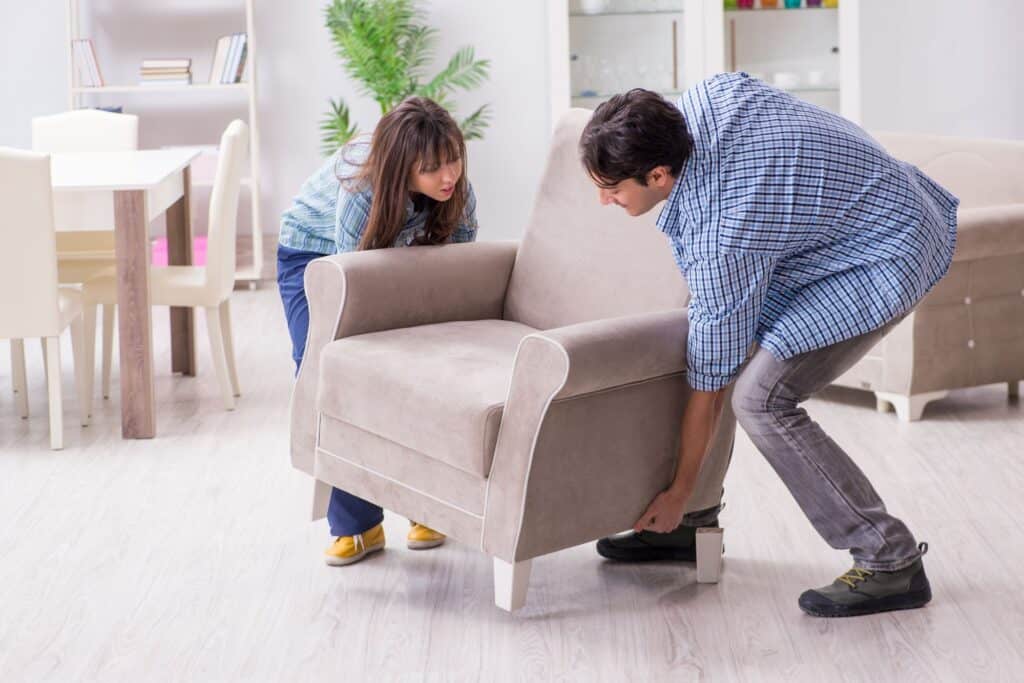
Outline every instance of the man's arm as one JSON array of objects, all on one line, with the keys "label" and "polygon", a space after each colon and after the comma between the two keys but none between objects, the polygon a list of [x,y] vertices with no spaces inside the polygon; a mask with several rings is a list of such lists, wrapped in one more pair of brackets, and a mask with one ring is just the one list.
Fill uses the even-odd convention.
[{"label": "man's arm", "polygon": [[672,484],[653,501],[641,518],[634,526],[635,532],[645,529],[662,533],[673,531],[682,521],[686,504],[691,494],[710,444],[717,429],[724,405],[726,388],[711,392],[695,391],[686,406],[681,424],[679,461]]},{"label": "man's arm", "polygon": [[725,390],[737,374],[755,337],[774,262],[771,257],[751,254],[724,254],[717,257],[700,259],[686,263],[684,271],[693,294],[689,314],[690,328],[687,345],[687,379],[694,391],[685,409],[681,427],[679,459],[673,481],[667,489],[657,496],[634,526],[637,531],[645,529],[663,533],[673,530],[680,524],[708,448],[714,435],[724,406]]}]

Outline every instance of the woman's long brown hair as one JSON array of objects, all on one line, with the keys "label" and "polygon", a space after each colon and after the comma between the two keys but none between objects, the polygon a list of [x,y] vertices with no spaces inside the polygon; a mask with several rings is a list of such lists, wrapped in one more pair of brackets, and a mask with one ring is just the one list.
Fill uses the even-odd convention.
[{"label": "woman's long brown hair", "polygon": [[360,250],[391,247],[407,222],[406,208],[410,197],[410,182],[413,173],[433,170],[441,165],[462,159],[463,163],[462,173],[449,200],[440,203],[424,195],[415,195],[414,202],[418,209],[424,208],[428,211],[425,234],[418,239],[418,244],[440,244],[448,239],[462,220],[468,197],[465,144],[460,128],[444,108],[427,98],[409,97],[382,118],[373,134],[369,154],[354,177],[341,179],[372,188],[373,197],[367,225],[359,245]]}]

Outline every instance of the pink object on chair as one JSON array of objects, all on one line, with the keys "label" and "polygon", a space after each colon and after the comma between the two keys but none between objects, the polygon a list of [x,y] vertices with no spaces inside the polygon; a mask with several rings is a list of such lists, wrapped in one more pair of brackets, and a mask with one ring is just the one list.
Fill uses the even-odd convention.
[{"label": "pink object on chair", "polygon": [[[160,267],[168,266],[168,256],[167,241],[166,237],[161,237],[153,241],[152,248],[152,265]],[[206,264],[207,238],[204,236],[193,237],[193,261],[192,265],[201,266]]]}]

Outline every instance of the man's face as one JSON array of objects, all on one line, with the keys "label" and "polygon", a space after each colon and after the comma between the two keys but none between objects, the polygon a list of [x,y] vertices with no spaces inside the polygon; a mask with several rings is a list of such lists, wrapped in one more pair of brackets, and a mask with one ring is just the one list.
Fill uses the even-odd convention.
[{"label": "man's face", "polygon": [[671,192],[674,183],[674,179],[669,172],[668,166],[654,168],[647,176],[647,185],[643,185],[634,178],[624,180],[610,187],[603,186],[595,181],[599,192],[599,199],[602,205],[614,204],[623,208],[631,216],[639,216],[648,212],[660,202],[666,199]]}]

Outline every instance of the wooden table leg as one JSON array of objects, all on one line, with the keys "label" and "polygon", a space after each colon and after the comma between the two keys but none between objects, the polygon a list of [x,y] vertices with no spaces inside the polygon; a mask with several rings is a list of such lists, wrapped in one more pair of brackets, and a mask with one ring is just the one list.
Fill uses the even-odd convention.
[{"label": "wooden table leg", "polygon": [[[190,167],[185,167],[183,174],[183,195],[166,211],[166,227],[169,265],[193,265],[193,245],[190,215]],[[170,307],[170,328],[172,367],[172,372],[179,372],[187,376],[196,376],[194,321],[192,307]]]},{"label": "wooden table leg", "polygon": [[123,438],[151,438],[155,436],[155,407],[149,276],[150,251],[145,191],[131,190],[114,192],[116,270],[117,274],[122,434]]}]

